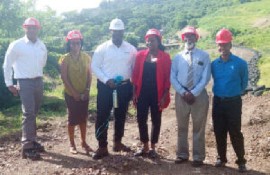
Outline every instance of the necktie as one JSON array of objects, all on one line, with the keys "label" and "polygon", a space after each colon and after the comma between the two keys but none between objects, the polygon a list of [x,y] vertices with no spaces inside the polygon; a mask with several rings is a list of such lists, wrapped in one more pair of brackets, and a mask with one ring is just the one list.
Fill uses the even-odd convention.
[{"label": "necktie", "polygon": [[190,90],[192,89],[194,85],[193,82],[194,84],[193,79],[193,73],[192,58],[192,53],[191,51],[187,53],[188,63],[189,64],[187,78],[187,82],[186,87]]}]

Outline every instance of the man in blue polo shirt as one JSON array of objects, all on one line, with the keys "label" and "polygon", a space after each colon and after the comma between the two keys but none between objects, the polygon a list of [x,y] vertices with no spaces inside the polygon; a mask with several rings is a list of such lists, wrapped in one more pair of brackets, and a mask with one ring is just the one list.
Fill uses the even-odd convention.
[{"label": "man in blue polo shirt", "polygon": [[221,56],[212,62],[211,68],[212,72],[213,82],[214,80],[213,93],[214,93],[212,114],[214,126],[214,132],[216,137],[218,157],[215,167],[224,167],[227,161],[226,155],[227,145],[227,132],[229,132],[231,141],[234,149],[237,156],[236,164],[238,164],[239,172],[246,172],[247,170],[245,165],[247,160],[244,157],[245,152],[244,147],[244,140],[243,135],[241,132],[241,124],[242,102],[241,95],[247,87],[248,81],[248,69],[246,61],[232,54],[230,51],[232,47],[232,33],[228,30],[223,28],[217,33],[216,38],[216,42],[218,46],[218,49],[221,54]]}]

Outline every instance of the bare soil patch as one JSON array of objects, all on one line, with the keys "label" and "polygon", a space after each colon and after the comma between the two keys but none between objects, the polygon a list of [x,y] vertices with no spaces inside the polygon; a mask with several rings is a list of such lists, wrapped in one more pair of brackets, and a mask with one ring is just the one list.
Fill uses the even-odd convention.
[{"label": "bare soil patch", "polygon": [[[214,165],[216,158],[216,149],[214,135],[212,131],[211,110],[211,105],[209,110],[206,134],[206,149],[207,155],[204,166],[197,168],[192,167],[190,162],[179,165],[174,164],[177,138],[177,127],[174,106],[174,101],[167,110],[164,111],[162,122],[162,129],[157,151],[160,156],[158,159],[140,158],[134,157],[133,154],[140,146],[137,123],[134,117],[128,117],[123,142],[131,146],[133,151],[132,153],[113,153],[112,148],[113,122],[110,122],[109,133],[109,146],[110,156],[98,161],[93,160],[90,156],[84,154],[80,147],[79,130],[76,130],[76,141],[79,153],[80,154],[74,155],[69,154],[69,147],[66,124],[66,117],[59,118],[50,121],[46,121],[38,130],[39,140],[46,148],[47,152],[42,155],[42,160],[38,161],[33,161],[20,158],[20,134],[1,139],[0,146],[0,174],[6,175],[47,174],[65,174],[69,175],[82,174],[164,174],[182,174],[186,175],[195,174],[238,174],[237,167],[234,163],[236,158],[229,140],[228,143],[228,157],[229,161],[226,168],[215,168]],[[243,96],[243,120],[242,129],[244,134],[245,140],[246,157],[248,161],[247,165],[250,175],[270,174],[270,105],[270,94],[258,97],[247,95]],[[94,125],[93,120],[90,120],[88,126],[87,140],[92,148],[97,148],[97,142],[94,135]],[[191,133],[189,139],[191,145]]]},{"label": "bare soil patch", "polygon": [[[113,153],[112,148],[113,122],[110,122],[109,129],[109,148],[110,156],[98,161],[93,160],[90,155],[86,155],[80,147],[80,136],[78,128],[76,130],[76,141],[79,154],[73,155],[69,153],[69,144],[66,123],[67,118],[65,116],[46,121],[38,128],[38,136],[39,140],[45,147],[47,152],[42,154],[42,160],[38,161],[33,161],[26,159],[21,159],[21,148],[20,141],[21,133],[13,135],[0,139],[0,175],[34,175],[38,174],[51,175],[74,175],[79,174],[86,175],[94,174],[98,175],[115,174],[128,174],[171,175],[197,175],[195,174],[208,175],[216,174],[223,175],[232,175],[239,174],[235,162],[236,157],[229,139],[228,141],[228,160],[227,167],[223,168],[215,168],[214,164],[216,160],[216,145],[214,135],[212,128],[211,111],[212,109],[210,104],[206,129],[206,156],[205,165],[199,168],[192,167],[190,162],[183,164],[174,164],[177,140],[177,129],[174,105],[174,91],[172,91],[172,101],[168,109],[164,111],[162,119],[161,133],[157,151],[159,155],[158,159],[140,158],[134,157],[133,154],[140,146],[138,129],[135,117],[128,117],[126,122],[125,135],[123,139],[124,143],[131,146],[133,152],[129,153]],[[242,131],[244,135],[247,164],[249,171],[244,174],[253,175],[259,175],[270,174],[270,93],[258,97],[248,94],[243,97]],[[87,136],[88,143],[93,149],[97,149],[97,143],[94,132],[94,122],[95,114],[93,113],[89,118]],[[233,50],[238,55],[248,60],[252,58],[254,54],[240,50]],[[191,130],[192,126],[190,122],[190,133],[189,137],[190,149],[192,148],[192,137]],[[211,104],[211,81],[208,88]]]},{"label": "bare soil patch", "polygon": [[252,26],[254,27],[261,28],[265,28],[270,26],[270,16],[266,17],[256,19],[256,20],[253,24]]}]

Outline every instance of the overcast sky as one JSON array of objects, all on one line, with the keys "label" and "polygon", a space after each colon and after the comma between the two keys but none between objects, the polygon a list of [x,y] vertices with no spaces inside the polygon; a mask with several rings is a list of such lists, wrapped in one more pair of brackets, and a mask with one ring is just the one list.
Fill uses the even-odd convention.
[{"label": "overcast sky", "polygon": [[37,0],[36,8],[41,10],[45,8],[44,7],[48,6],[52,8],[52,9],[57,11],[58,14],[63,12],[76,10],[79,11],[84,8],[94,8],[99,6],[99,3],[103,0]]}]

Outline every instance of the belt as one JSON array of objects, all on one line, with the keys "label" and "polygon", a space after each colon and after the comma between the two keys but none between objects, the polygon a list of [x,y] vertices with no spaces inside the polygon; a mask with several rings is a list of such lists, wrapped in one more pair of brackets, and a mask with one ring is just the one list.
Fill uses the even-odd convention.
[{"label": "belt", "polygon": [[[120,86],[131,83],[130,80],[131,79],[128,79],[124,80],[117,84],[117,86]],[[98,83],[99,82],[107,86],[107,85],[98,79]]]},{"label": "belt", "polygon": [[119,86],[130,83],[130,80],[129,79],[121,81],[118,85]]},{"label": "belt", "polygon": [[42,77],[40,76],[32,78],[19,78],[16,80],[35,80],[42,79]]},{"label": "belt", "polygon": [[214,96],[214,98],[220,101],[231,101],[236,100],[241,98],[241,96],[225,97],[222,97]]}]

